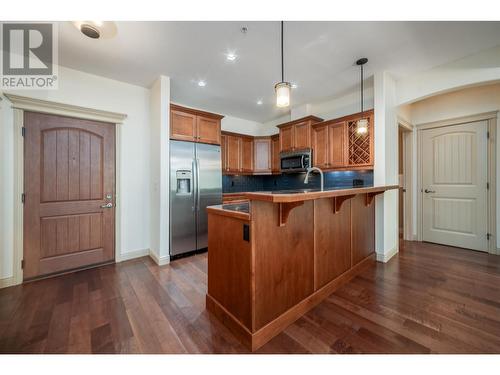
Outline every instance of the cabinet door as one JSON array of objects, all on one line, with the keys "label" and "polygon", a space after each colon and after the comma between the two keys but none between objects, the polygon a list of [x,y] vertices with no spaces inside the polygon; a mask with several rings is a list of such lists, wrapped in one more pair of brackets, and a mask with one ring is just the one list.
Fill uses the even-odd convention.
[{"label": "cabinet door", "polygon": [[196,115],[175,110],[171,110],[170,127],[170,138],[176,140],[189,141],[193,142],[196,141]]},{"label": "cabinet door", "polygon": [[197,116],[197,142],[212,144],[220,144],[221,141],[220,136],[221,136],[220,121],[216,119],[209,118],[207,117]]},{"label": "cabinet door", "polygon": [[280,130],[279,136],[280,142],[280,151],[289,151],[293,150],[294,144],[294,129],[293,125],[291,125],[286,127],[282,127]]},{"label": "cabinet door", "polygon": [[226,139],[226,171],[229,172],[236,172],[236,173],[240,172],[240,168],[241,164],[240,162],[241,152],[241,138],[236,136],[230,136],[228,135]]},{"label": "cabinet door", "polygon": [[264,139],[260,138],[254,140],[254,167],[253,171],[256,173],[267,173],[271,172],[271,138],[266,138]]},{"label": "cabinet door", "polygon": [[242,137],[241,140],[241,171],[244,172],[253,172],[253,139],[251,138]]},{"label": "cabinet door", "polygon": [[221,158],[222,172],[224,173],[227,169],[227,154],[226,156],[227,148],[227,136],[225,135],[221,135]]},{"label": "cabinet door", "polygon": [[280,172],[281,168],[280,167],[280,154],[279,156],[280,150],[280,141],[279,136],[273,136],[271,140],[271,144],[272,162],[272,172]]},{"label": "cabinet door", "polygon": [[328,149],[329,153],[328,162],[330,168],[339,168],[345,166],[345,157],[346,153],[345,142],[345,122],[342,122],[334,124],[328,126]]},{"label": "cabinet door", "polygon": [[294,146],[293,144],[294,149],[303,149],[311,147],[311,125],[309,121],[305,121],[307,122],[299,123],[294,125]]},{"label": "cabinet door", "polygon": [[329,157],[328,140],[328,126],[320,126],[318,127],[314,127],[312,131],[312,138],[313,160],[313,165],[320,168],[328,168],[329,166],[328,155]]},{"label": "cabinet door", "polygon": [[365,117],[368,121],[368,132],[364,134],[357,134],[357,122],[359,118],[355,118],[346,122],[346,146],[347,150],[346,155],[346,162],[347,166],[358,167],[372,167],[374,163],[373,138],[374,140],[373,127],[373,115],[369,115]]}]

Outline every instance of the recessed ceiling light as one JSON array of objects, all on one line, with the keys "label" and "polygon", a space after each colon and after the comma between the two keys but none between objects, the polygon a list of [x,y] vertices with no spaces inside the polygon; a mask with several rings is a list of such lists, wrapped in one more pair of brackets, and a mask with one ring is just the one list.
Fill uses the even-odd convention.
[{"label": "recessed ceiling light", "polygon": [[257,103],[257,105],[262,105],[263,104],[263,100],[258,100]]},{"label": "recessed ceiling light", "polygon": [[109,39],[114,37],[117,33],[117,28],[115,23],[110,21],[74,21],[73,24],[83,34],[88,37],[92,39]]},{"label": "recessed ceiling light", "polygon": [[228,53],[226,54],[226,58],[228,61],[232,61],[236,60],[237,56],[236,54],[232,53]]},{"label": "recessed ceiling light", "polygon": [[206,85],[206,82],[202,80],[198,81],[198,86],[203,87],[207,86]]},{"label": "recessed ceiling light", "polygon": [[292,83],[291,86],[294,90],[295,89],[299,86],[295,83]]}]

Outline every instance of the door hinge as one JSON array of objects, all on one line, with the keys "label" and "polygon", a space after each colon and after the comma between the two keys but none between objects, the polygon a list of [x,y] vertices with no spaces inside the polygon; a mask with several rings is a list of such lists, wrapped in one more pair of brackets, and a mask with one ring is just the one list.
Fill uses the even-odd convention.
[{"label": "door hinge", "polygon": [[492,236],[490,233],[487,233],[486,235],[487,237],[488,242]]},{"label": "door hinge", "polygon": [[25,137],[26,132],[26,128],[23,126],[21,129],[22,138],[23,137]]},{"label": "door hinge", "polygon": [[490,131],[487,131],[487,139],[490,139]]},{"label": "door hinge", "polygon": [[25,259],[21,260],[21,268],[24,269],[25,264],[25,260],[23,260]]},{"label": "door hinge", "polygon": [[21,198],[22,203],[24,204],[25,202],[26,194],[24,193],[22,193]]},{"label": "door hinge", "polygon": [[490,186],[489,182],[488,181],[486,185],[487,189],[488,191],[490,187]]}]

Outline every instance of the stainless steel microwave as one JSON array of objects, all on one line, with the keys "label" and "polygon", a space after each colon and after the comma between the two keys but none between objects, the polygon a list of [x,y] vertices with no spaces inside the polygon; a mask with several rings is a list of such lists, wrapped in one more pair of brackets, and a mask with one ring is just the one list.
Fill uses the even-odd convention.
[{"label": "stainless steel microwave", "polygon": [[312,149],[304,149],[300,150],[280,152],[280,166],[281,172],[287,173],[288,172],[304,172],[312,166]]}]

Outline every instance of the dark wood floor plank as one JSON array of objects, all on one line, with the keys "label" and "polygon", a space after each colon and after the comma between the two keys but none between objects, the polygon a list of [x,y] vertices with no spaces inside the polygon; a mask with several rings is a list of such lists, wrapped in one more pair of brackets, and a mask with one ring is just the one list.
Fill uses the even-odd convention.
[{"label": "dark wood floor plank", "polygon": [[[426,243],[404,242],[404,249],[387,264],[378,263],[353,279],[257,351],[257,353],[500,353],[500,257],[478,252]],[[74,273],[0,290],[0,353],[245,353],[249,352],[226,327],[205,309],[205,295],[207,288],[207,253],[175,261],[160,268],[148,257]]]}]

